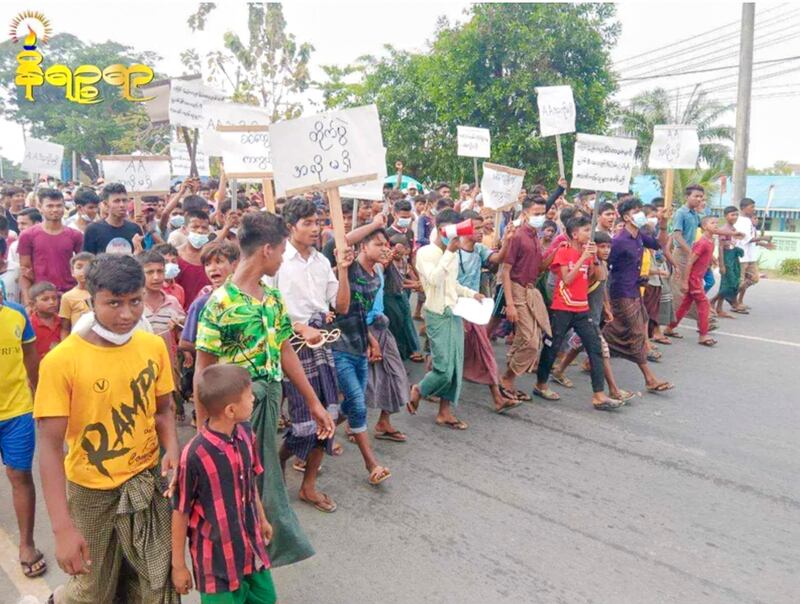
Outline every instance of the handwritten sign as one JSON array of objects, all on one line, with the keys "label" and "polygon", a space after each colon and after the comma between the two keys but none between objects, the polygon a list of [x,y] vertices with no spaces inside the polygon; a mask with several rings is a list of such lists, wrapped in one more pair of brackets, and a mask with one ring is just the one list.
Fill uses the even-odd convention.
[{"label": "handwritten sign", "polygon": [[58,144],[38,139],[31,138],[27,138],[25,145],[25,153],[24,158],[21,164],[21,168],[28,172],[36,174],[45,174],[57,177],[61,177],[61,168],[63,159],[64,147]]},{"label": "handwritten sign", "polygon": [[654,134],[648,161],[648,167],[654,169],[691,169],[696,168],[700,145],[695,125],[655,125]]},{"label": "handwritten sign", "polygon": [[571,86],[536,87],[541,137],[575,132],[575,126],[576,110]]},{"label": "handwritten sign", "polygon": [[123,184],[128,192],[134,192],[167,193],[170,188],[170,167],[169,156],[98,156],[102,163],[103,171],[106,182],[119,182]]},{"label": "handwritten sign", "polygon": [[387,177],[386,156],[386,148],[383,148],[383,152],[380,156],[376,156],[373,168],[378,177],[370,181],[347,185],[340,187],[339,192],[341,197],[346,197],[376,201],[382,201],[384,197],[383,192],[384,179]]},{"label": "handwritten sign", "polygon": [[[270,136],[266,126],[220,126],[220,128],[228,128],[232,130],[218,130],[207,132],[212,136],[206,136],[205,140],[212,139],[212,146],[211,155],[222,157],[226,174],[232,178],[258,178],[272,174],[272,163],[270,141]],[[244,131],[252,127],[253,131]]]},{"label": "handwritten sign", "polygon": [[628,192],[630,180],[635,160],[635,153],[637,141],[633,139],[584,134],[578,133],[576,139],[573,164],[571,188],[580,189],[587,189],[610,192]]},{"label": "handwritten sign", "polygon": [[525,171],[483,161],[483,176],[481,182],[481,191],[484,206],[494,210],[501,210],[516,203],[524,181]]},{"label": "handwritten sign", "polygon": [[274,177],[278,194],[292,195],[314,190],[328,189],[376,179],[375,158],[383,155],[383,144],[377,108],[374,104],[355,108],[330,112],[272,124],[269,129]]},{"label": "handwritten sign", "polygon": [[203,105],[204,123],[203,128],[212,132],[219,126],[238,126],[267,125],[271,122],[270,115],[266,109],[257,106],[219,101],[208,101]]},{"label": "handwritten sign", "polygon": [[491,157],[491,138],[489,129],[464,126],[457,126],[457,139],[458,149],[457,154],[461,156],[487,158]]},{"label": "handwritten sign", "polygon": [[223,101],[224,95],[203,85],[200,80],[172,80],[170,88],[169,109],[169,121],[174,126],[182,126],[190,128],[206,128],[205,109],[206,103]]},{"label": "handwritten sign", "polygon": [[[188,177],[191,170],[191,160],[186,145],[184,141],[176,141],[170,143],[171,173],[173,177]],[[210,176],[209,158],[199,141],[198,142],[195,157],[196,165],[199,176]]]}]

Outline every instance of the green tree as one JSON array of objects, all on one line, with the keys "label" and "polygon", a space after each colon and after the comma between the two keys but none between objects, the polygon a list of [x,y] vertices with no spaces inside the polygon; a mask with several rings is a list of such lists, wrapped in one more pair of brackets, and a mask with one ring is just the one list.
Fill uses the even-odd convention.
[{"label": "green tree", "polygon": [[[102,102],[90,105],[84,105],[65,100],[64,89],[45,84],[35,89],[33,102],[26,100],[23,89],[15,85],[15,73],[18,65],[16,57],[21,48],[9,41],[0,44],[0,92],[5,100],[3,114],[6,118],[22,124],[30,136],[46,139],[64,145],[66,158],[74,151],[79,155],[79,168],[93,180],[99,175],[96,155],[129,153],[135,150],[149,151],[151,146],[164,146],[161,137],[148,130],[149,121],[141,104],[123,99],[118,88],[101,81],[98,85]],[[110,65],[119,63],[127,65],[141,63],[152,67],[160,58],[155,53],[136,51],[130,47],[109,41],[97,44],[85,43],[72,34],[62,33],[54,36],[38,50],[43,54],[43,69],[54,64],[63,64],[73,68],[85,64],[98,66],[101,70]]]},{"label": "green tree", "polygon": [[[232,101],[263,106],[270,112],[272,121],[300,117],[303,107],[299,96],[309,88],[311,81],[308,66],[313,47],[307,43],[298,43],[294,35],[286,32],[286,24],[281,5],[277,3],[248,3],[248,38],[244,41],[235,33],[228,31],[223,36],[223,49],[210,52],[205,56],[209,72],[209,81],[221,85],[227,84],[233,91]],[[196,12],[189,17],[188,24],[193,31],[203,29],[210,13],[217,6],[213,3],[201,3]],[[181,55],[199,67],[200,61],[196,51],[189,49]]]},{"label": "green tree", "polygon": [[[608,127],[614,81],[611,73],[609,52],[619,33],[613,4],[549,4],[477,4],[472,7],[465,23],[452,25],[441,19],[430,48],[424,53],[408,53],[387,46],[384,58],[362,57],[349,67],[325,66],[326,81],[319,83],[326,106],[332,109],[376,102],[381,117],[382,129],[390,163],[403,159],[410,173],[425,181],[443,178],[472,180],[471,159],[456,156],[456,125],[487,127],[492,135],[492,161],[525,169],[531,182],[553,182],[558,176],[554,137],[540,138],[534,134],[538,129],[538,113],[534,88],[540,86],[571,84],[577,106],[577,131],[603,133]],[[562,136],[567,166],[571,162],[573,135]]]}]

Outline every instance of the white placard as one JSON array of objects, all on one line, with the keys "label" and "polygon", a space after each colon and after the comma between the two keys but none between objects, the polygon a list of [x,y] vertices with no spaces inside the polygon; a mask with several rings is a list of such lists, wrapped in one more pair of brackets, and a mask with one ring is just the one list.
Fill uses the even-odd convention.
[{"label": "white placard", "polygon": [[655,125],[654,132],[647,166],[652,169],[692,169],[696,167],[700,146],[696,127],[691,125]]},{"label": "white placard", "polygon": [[576,189],[586,189],[609,192],[628,192],[632,171],[635,161],[635,152],[637,143],[635,139],[602,136],[578,133],[576,137],[573,165],[571,188]]},{"label": "white placard", "polygon": [[489,129],[475,127],[461,126],[457,126],[458,155],[470,157],[487,158],[491,157],[491,137]]},{"label": "white placard", "polygon": [[204,129],[214,131],[220,125],[240,126],[259,125],[269,125],[271,121],[268,111],[262,107],[244,104],[216,101],[209,101],[204,104]]},{"label": "white placard", "polygon": [[203,85],[201,80],[172,80],[170,88],[169,111],[169,120],[171,125],[192,128],[206,128],[205,111],[205,103],[220,102],[225,98],[223,94]]},{"label": "white placard", "polygon": [[575,124],[576,110],[571,86],[536,87],[539,115],[540,136],[544,137],[559,134],[575,132]]},{"label": "white placard", "polygon": [[484,207],[496,210],[500,210],[517,203],[519,194],[523,184],[525,171],[483,162],[483,176],[481,182],[481,191]]},{"label": "white placard", "polygon": [[374,171],[378,176],[375,180],[354,184],[346,185],[339,188],[340,197],[346,197],[376,201],[383,201],[384,196],[383,193],[384,180],[387,176],[386,157],[386,148],[384,148],[381,156],[375,158]]},{"label": "white placard", "polygon": [[210,131],[206,133],[205,140],[212,140],[212,150],[209,154],[222,157],[225,171],[228,175],[240,173],[272,173],[272,164],[269,132],[230,132]]},{"label": "white placard", "polygon": [[35,174],[46,174],[60,179],[64,150],[64,146],[47,141],[28,137],[25,142],[25,149],[24,158],[21,164],[21,168],[25,171]]},{"label": "white placard", "polygon": [[485,298],[480,301],[473,298],[459,297],[452,311],[454,315],[462,317],[465,320],[477,325],[487,325],[491,318],[494,308],[494,300],[491,298]]},{"label": "white placard", "polygon": [[[186,144],[182,141],[170,142],[171,173],[173,177],[188,177],[191,170],[191,163],[190,158]],[[198,176],[210,176],[210,169],[208,156],[203,149],[199,140],[198,142],[195,158]]]},{"label": "white placard", "polygon": [[122,182],[128,192],[160,192],[169,191],[171,182],[170,171],[170,162],[166,160],[156,160],[126,159],[124,160],[102,160],[102,164],[105,181],[109,183],[114,182]]},{"label": "white placard", "polygon": [[276,194],[297,193],[299,189],[324,188],[329,182],[339,186],[374,179],[375,158],[383,155],[383,144],[377,108],[374,104],[355,108],[330,112],[272,124],[269,129]]}]

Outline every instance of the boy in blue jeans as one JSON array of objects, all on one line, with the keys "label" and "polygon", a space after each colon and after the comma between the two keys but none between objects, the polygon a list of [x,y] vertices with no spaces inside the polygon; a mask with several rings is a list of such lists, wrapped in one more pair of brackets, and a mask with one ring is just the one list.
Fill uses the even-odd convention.
[{"label": "boy in blue jeans", "polygon": [[33,401],[31,390],[37,384],[39,360],[35,345],[36,337],[27,313],[22,306],[6,300],[4,284],[0,281],[0,374],[3,386],[0,390],[0,452],[12,489],[13,502],[20,534],[19,559],[24,575],[30,579],[46,573],[47,566],[42,553],[36,549],[33,536],[35,509],[35,488],[31,473],[35,444],[35,433],[33,417]]},{"label": "boy in blue jeans", "polygon": [[178,594],[187,594],[192,586],[192,578],[185,563],[185,543],[188,534],[194,577],[203,604],[275,604],[276,598],[266,546],[272,536],[272,528],[266,517],[256,485],[256,477],[263,472],[257,450],[255,437],[248,421],[252,413],[254,399],[249,371],[236,365],[211,365],[198,376],[196,395],[208,414],[208,418],[197,434],[184,448],[178,469],[176,489],[173,496],[172,543],[172,582]]}]

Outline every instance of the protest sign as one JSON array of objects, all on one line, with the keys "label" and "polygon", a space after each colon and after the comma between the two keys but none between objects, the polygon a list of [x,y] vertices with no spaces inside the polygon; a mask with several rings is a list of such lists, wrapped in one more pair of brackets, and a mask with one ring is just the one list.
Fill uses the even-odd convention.
[{"label": "protest sign", "polygon": [[610,192],[628,192],[632,170],[635,162],[635,153],[637,141],[633,139],[584,134],[578,133],[576,139],[573,164],[571,188],[578,189],[586,189]]},{"label": "protest sign", "polygon": [[374,104],[360,107],[316,115],[272,124],[269,129],[272,152],[274,177],[278,193],[289,196],[315,190],[327,191],[332,224],[337,248],[341,252],[347,248],[339,191],[338,187],[377,179],[378,175],[375,171],[375,158],[383,155],[383,144],[377,108]]},{"label": "protest sign", "polygon": [[239,126],[268,125],[271,121],[269,112],[262,107],[250,105],[218,101],[208,101],[203,105],[204,124],[203,128],[210,131],[214,130],[219,126]]},{"label": "protest sign", "polygon": [[38,139],[28,137],[25,142],[25,151],[24,158],[21,164],[21,168],[26,171],[35,174],[45,174],[59,178],[61,175],[61,171],[64,149],[62,145]]},{"label": "protest sign", "polygon": [[[171,173],[173,177],[187,177],[190,175],[191,163],[191,159],[185,142],[181,141],[170,142]],[[200,141],[198,142],[195,159],[198,172],[198,176],[210,176],[210,171],[209,160],[208,156],[205,152]]]},{"label": "protest sign", "polygon": [[648,161],[648,167],[652,169],[692,169],[696,167],[700,147],[696,127],[691,125],[655,125]]},{"label": "protest sign", "polygon": [[200,80],[172,80],[170,88],[169,109],[169,121],[172,126],[183,126],[189,128],[206,128],[205,107],[206,103],[223,101],[224,94],[203,85]]},{"label": "protest sign", "polygon": [[212,137],[215,141],[215,148],[211,155],[222,156],[225,173],[231,178],[253,178],[257,179],[267,176],[272,177],[272,164],[268,126],[227,126],[221,125],[213,132]]},{"label": "protest sign", "polygon": [[139,156],[135,155],[121,156],[97,156],[102,163],[105,181],[109,183],[114,182],[119,182],[123,184],[128,192],[138,193],[167,194],[170,188],[170,156]]},{"label": "protest sign", "polygon": [[540,137],[549,136],[575,132],[575,124],[576,110],[571,86],[536,87],[539,121]]},{"label": "protest sign", "polygon": [[516,203],[524,181],[525,171],[484,161],[483,166],[483,175],[480,186],[484,206],[498,212]]},{"label": "protest sign", "polygon": [[376,156],[373,168],[378,178],[365,182],[347,185],[340,187],[339,192],[341,197],[379,201],[383,201],[383,190],[384,180],[387,176],[386,157],[386,147],[380,156]]},{"label": "protest sign", "polygon": [[458,146],[457,153],[459,156],[463,156],[481,158],[489,158],[491,154],[491,137],[489,129],[475,127],[461,126],[457,126],[457,142]]}]

